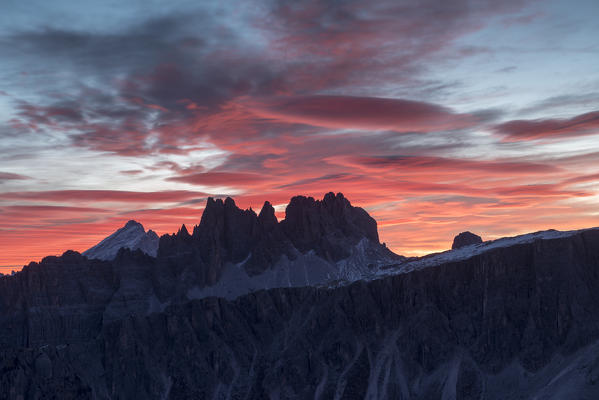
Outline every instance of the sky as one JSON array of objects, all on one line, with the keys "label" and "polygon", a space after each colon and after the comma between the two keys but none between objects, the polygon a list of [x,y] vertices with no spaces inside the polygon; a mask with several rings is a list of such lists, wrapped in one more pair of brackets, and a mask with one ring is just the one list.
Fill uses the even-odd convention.
[{"label": "sky", "polygon": [[446,250],[456,234],[467,229],[489,239],[546,229],[575,229],[599,226],[599,3],[595,0],[499,1],[494,0],[352,1],[128,1],[4,0],[0,17],[0,269],[9,270],[68,249],[83,251],[133,218],[162,235],[199,223],[206,197],[232,196],[240,207],[259,210],[266,199],[274,204],[280,219],[291,196],[301,194],[321,198],[329,191],[342,192],[353,204],[364,208],[377,220],[381,240],[399,254],[413,256]]}]

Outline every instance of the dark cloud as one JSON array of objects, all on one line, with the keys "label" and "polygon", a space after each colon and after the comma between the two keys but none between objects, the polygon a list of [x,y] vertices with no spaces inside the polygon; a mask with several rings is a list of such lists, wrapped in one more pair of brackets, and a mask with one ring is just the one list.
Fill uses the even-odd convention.
[{"label": "dark cloud", "polygon": [[291,123],[302,123],[330,128],[378,130],[410,131],[425,132],[465,128],[474,124],[476,120],[473,116],[464,114],[457,114],[446,108],[435,104],[399,99],[367,97],[332,96],[303,96],[278,98],[262,103],[251,104],[249,108],[262,117],[275,119]]},{"label": "dark cloud", "polygon": [[504,138],[505,141],[517,141],[541,139],[569,138],[577,136],[590,135],[599,133],[599,110],[575,116],[571,118],[559,119],[516,120],[510,121],[500,124],[495,127],[495,131]]},{"label": "dark cloud", "polygon": [[200,29],[195,32],[210,34],[210,28],[203,33],[201,27],[209,27],[210,16],[204,15],[184,16],[178,15],[153,19],[131,27],[125,27],[121,30],[109,33],[77,31],[72,31],[65,27],[49,27],[17,32],[5,39],[5,46],[9,41],[13,52],[19,52],[29,57],[42,57],[47,61],[48,73],[55,64],[63,63],[64,69],[95,76],[107,77],[122,73],[128,74],[157,65],[161,59],[161,55],[176,54],[177,46],[189,44],[182,29],[194,20],[198,22]]},{"label": "dark cloud", "polygon": [[76,104],[62,103],[55,103],[54,105],[46,107],[42,106],[37,106],[27,103],[22,103],[18,106],[19,112],[19,116],[30,123],[37,125],[48,125],[64,123],[79,123],[84,120],[83,115]]},{"label": "dark cloud", "polygon": [[0,171],[0,183],[3,183],[4,181],[17,180],[25,180],[32,179],[29,177],[24,175],[13,173]]},{"label": "dark cloud", "polygon": [[6,39],[5,45],[30,57],[42,57],[48,65],[48,72],[52,73],[52,66],[72,71],[74,79],[92,77],[120,87],[120,96],[141,99],[146,103],[159,105],[167,109],[185,109],[180,100],[188,99],[199,105],[213,107],[232,96],[266,88],[275,77],[270,65],[255,57],[243,42],[244,38],[223,22],[217,15],[195,12],[189,15],[174,15],[153,19],[111,34],[73,31],[51,28],[17,33]]},{"label": "dark cloud", "polygon": [[344,180],[351,177],[351,174],[345,173],[339,173],[337,174],[331,174],[310,178],[298,180],[278,187],[276,188],[281,189],[290,188],[300,186],[304,186],[319,182],[324,182],[322,181],[328,182],[333,185],[337,185],[340,180]]},{"label": "dark cloud", "polygon": [[[174,125],[178,130],[192,119],[218,113],[223,104],[236,96],[267,95],[277,90],[279,78],[271,63],[266,63],[243,42],[243,38],[212,15],[196,13],[192,15],[176,15],[148,21],[137,26],[112,34],[69,31],[53,28],[17,33],[0,43],[10,52],[18,53],[34,65],[40,65],[34,60],[43,59],[45,71],[40,79],[60,81],[62,85],[59,96],[44,93],[37,104],[17,102],[18,118],[13,123],[27,130],[44,128],[68,132],[76,145],[127,156],[146,154],[154,152],[178,153],[191,133],[186,129],[187,137],[173,138],[167,128]],[[145,142],[151,131],[158,132],[152,147]],[[58,80],[56,75],[69,75],[69,80],[62,76]]]},{"label": "dark cloud", "polygon": [[367,168],[383,169],[396,168],[399,173],[408,173],[411,171],[423,172],[421,171],[455,171],[466,172],[471,171],[472,175],[478,174],[482,171],[486,173],[497,173],[502,175],[523,174],[544,174],[553,172],[557,172],[561,169],[551,164],[536,163],[523,161],[493,160],[483,160],[455,159],[439,157],[421,156],[395,156],[361,157],[355,157],[345,160],[349,163],[354,162]]},{"label": "dark cloud", "polygon": [[[522,6],[520,1],[474,3],[457,0],[450,2],[381,2],[366,9],[357,1],[335,2],[268,2],[259,14],[249,14],[234,22],[216,11],[198,10],[155,18],[111,32],[70,30],[54,26],[13,33],[0,44],[10,53],[43,71],[39,79],[59,81],[64,87],[59,90],[68,101],[43,94],[39,104],[20,105],[19,126],[32,128],[47,127],[68,132],[75,145],[126,156],[160,153],[185,154],[183,147],[203,134],[218,145],[251,135],[264,136],[271,130],[259,115],[243,115],[239,99],[273,98],[277,95],[294,95],[296,99],[266,109],[288,119],[312,117],[309,121],[329,127],[344,125],[380,129],[412,129],[414,124],[397,124],[398,119],[406,120],[411,112],[423,116],[415,128],[419,131],[426,129],[424,116],[437,123],[434,129],[462,127],[472,121],[439,106],[411,103],[406,100],[340,96],[335,101],[337,105],[324,104],[329,100],[304,94],[345,92],[356,93],[384,82],[402,82],[427,94],[431,86],[422,82],[423,65],[434,55],[445,58],[444,48],[461,35],[480,28],[480,19],[500,13],[517,11]],[[359,111],[367,114],[361,120],[354,114]],[[291,121],[285,120],[278,123],[287,126]],[[390,112],[398,113],[394,120]]]},{"label": "dark cloud", "polygon": [[564,107],[582,107],[588,109],[595,109],[599,104],[599,92],[588,92],[590,93],[576,94],[566,94],[550,97],[519,110],[519,114],[523,114],[541,112],[548,112],[554,110],[563,110]]}]

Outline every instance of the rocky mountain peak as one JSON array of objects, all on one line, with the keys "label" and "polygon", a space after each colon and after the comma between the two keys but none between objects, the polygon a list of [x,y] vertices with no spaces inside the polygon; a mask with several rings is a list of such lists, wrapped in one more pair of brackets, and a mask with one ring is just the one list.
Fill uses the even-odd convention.
[{"label": "rocky mountain peak", "polygon": [[184,238],[192,236],[190,235],[188,230],[185,224],[182,224],[182,225],[177,234],[177,236]]},{"label": "rocky mountain peak", "polygon": [[226,226],[240,224],[247,223],[248,220],[257,220],[257,216],[253,210],[243,210],[239,208],[231,197],[227,197],[224,201],[221,199],[215,199],[209,196],[205,208],[201,218],[200,224],[194,228],[194,237],[199,237],[206,234],[211,234],[207,231],[216,229],[220,231]]},{"label": "rocky mountain peak", "polygon": [[269,231],[278,225],[278,221],[276,217],[274,208],[269,201],[265,201],[265,202],[258,216],[258,220],[261,226],[267,231]]},{"label": "rocky mountain peak", "polygon": [[379,243],[376,222],[361,208],[352,206],[342,193],[330,193],[326,194],[322,200],[316,200],[312,197],[296,196],[291,199],[286,209],[286,218],[279,222],[276,217],[274,207],[266,200],[258,216],[252,209],[241,210],[232,198],[218,199],[209,197],[199,224],[194,229],[190,239],[183,233],[163,236],[160,240],[159,257],[166,257],[175,262],[185,254],[185,263],[194,265],[201,277],[200,282],[214,282],[219,279],[226,263],[236,264],[242,262],[246,271],[250,274],[257,274],[269,269],[283,257],[289,260],[295,260],[299,255],[311,252],[325,262],[335,262],[348,258],[357,244],[364,239],[374,248],[382,247]]},{"label": "rocky mountain peak", "polygon": [[339,215],[346,209],[352,208],[350,202],[340,192],[336,195],[331,191],[324,196],[323,200],[316,200],[312,197],[300,196],[296,196],[291,199],[286,209],[286,216],[285,220],[295,220],[308,213],[314,212],[321,214]]},{"label": "rocky mountain peak", "polygon": [[323,198],[322,203],[327,207],[335,209],[341,209],[351,207],[350,201],[346,199],[342,193],[338,193],[336,194],[332,192],[328,192]]},{"label": "rocky mountain peak", "polygon": [[224,202],[224,206],[227,208],[237,208],[237,207],[234,200],[230,197],[226,197],[225,201]]},{"label": "rocky mountain peak", "polygon": [[482,238],[474,233],[468,231],[464,231],[457,235],[453,240],[452,249],[457,249],[469,245],[482,243]]},{"label": "rocky mountain peak", "polygon": [[[345,236],[364,237],[378,243],[378,234],[375,220],[369,216],[367,212],[359,207],[353,207],[349,201],[344,197],[342,193],[335,194],[330,192],[324,196],[323,200],[316,200],[311,197],[297,196],[292,198],[286,209],[286,216],[285,221],[287,226],[299,226],[300,229],[309,230],[315,228],[314,234],[329,233],[331,229],[340,229]],[[313,223],[319,221],[318,225]]]},{"label": "rocky mountain peak", "polygon": [[347,249],[365,237],[378,245],[379,242],[376,221],[368,215],[366,211],[358,207],[353,207],[347,199],[340,192],[336,195],[331,192],[326,194],[322,200],[316,200],[312,197],[298,196],[292,198],[286,209],[286,217],[281,223],[285,232],[296,248],[303,252],[312,249],[318,254],[328,259],[337,260],[347,257]]},{"label": "rocky mountain peak", "polygon": [[124,227],[125,229],[138,228],[144,229],[142,224],[134,220],[129,220],[125,225]]},{"label": "rocky mountain peak", "polygon": [[159,239],[156,233],[152,231],[145,232],[143,225],[138,222],[130,219],[125,225],[104,239],[98,244],[83,252],[86,257],[107,260],[111,260],[115,258],[120,248],[128,248],[132,250],[140,249],[143,252],[152,256],[156,256],[158,247]]}]

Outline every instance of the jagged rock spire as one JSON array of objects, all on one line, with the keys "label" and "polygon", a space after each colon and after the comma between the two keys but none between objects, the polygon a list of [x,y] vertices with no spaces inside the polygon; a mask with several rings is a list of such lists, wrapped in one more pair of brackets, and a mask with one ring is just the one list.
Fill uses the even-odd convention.
[{"label": "jagged rock spire", "polygon": [[208,282],[218,278],[225,262],[238,263],[244,261],[252,273],[258,273],[269,267],[284,255],[292,259],[299,253],[314,251],[316,255],[329,261],[338,261],[349,256],[351,250],[359,241],[366,239],[375,245],[379,245],[376,221],[369,216],[367,212],[358,207],[353,207],[343,194],[330,192],[326,194],[322,200],[316,200],[312,197],[296,196],[291,199],[286,209],[286,218],[279,222],[276,217],[274,207],[266,200],[258,216],[252,209],[244,210],[238,208],[231,196],[223,200],[209,197],[199,224],[195,227],[190,240],[187,231],[181,230],[178,234],[161,241],[160,255],[165,256],[183,252],[190,254],[204,266],[197,266],[209,276]]},{"label": "jagged rock spire", "polygon": [[276,217],[274,208],[269,201],[265,201],[265,202],[258,216],[258,220],[260,224],[264,230],[269,231],[273,229],[278,223],[278,221]]}]

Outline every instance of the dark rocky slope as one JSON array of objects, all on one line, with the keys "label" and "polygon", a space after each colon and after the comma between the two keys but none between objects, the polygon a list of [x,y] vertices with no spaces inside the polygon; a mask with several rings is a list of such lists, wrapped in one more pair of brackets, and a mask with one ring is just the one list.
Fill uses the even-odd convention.
[{"label": "dark rocky slope", "polygon": [[[116,264],[88,260],[72,252],[30,267],[15,276],[0,278],[0,398],[193,399],[335,398],[438,399],[567,399],[599,398],[599,230],[589,230],[558,238],[495,248],[466,259],[337,288],[282,288],[248,294],[233,301],[216,298],[177,302],[152,314],[135,312],[139,292],[166,292],[160,273],[148,266],[156,259],[122,250]],[[118,294],[131,313],[113,312],[119,318],[108,318],[106,310]],[[123,282],[144,281],[143,289],[122,288]]]},{"label": "dark rocky slope", "polygon": [[352,206],[342,194],[327,193],[322,200],[301,196],[292,198],[286,209],[286,216],[281,222],[277,221],[272,205],[266,202],[258,215],[251,209],[240,210],[231,197],[224,200],[209,198],[200,222],[191,232],[183,225],[177,234],[161,236],[155,270],[162,284],[157,295],[162,305],[172,297],[181,295],[191,298],[214,296],[232,298],[259,289],[287,286],[302,286],[320,284],[332,281],[349,281],[375,274],[380,267],[404,260],[379,243],[376,222],[361,208]]},{"label": "dark rocky slope", "polygon": [[201,288],[213,285],[220,280],[228,266],[236,264],[250,276],[255,276],[276,268],[280,260],[294,261],[312,253],[324,263],[332,265],[351,256],[354,248],[363,240],[367,250],[375,254],[375,259],[401,260],[379,243],[376,221],[361,208],[352,206],[342,194],[327,193],[322,200],[301,196],[293,197],[287,207],[285,219],[278,222],[271,204],[266,201],[258,216],[252,209],[240,210],[231,197],[224,200],[209,198],[200,222],[190,233],[184,225],[177,234],[160,237],[158,261],[170,270],[190,269],[190,278]]}]

